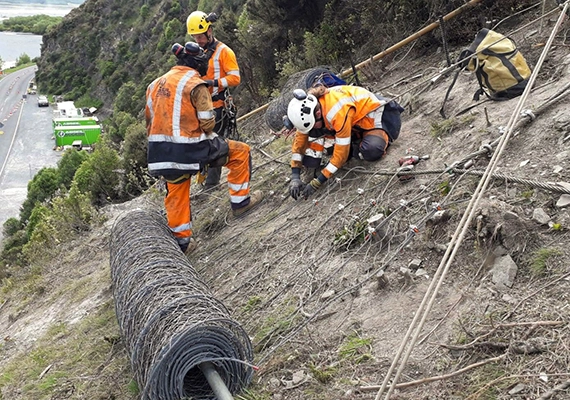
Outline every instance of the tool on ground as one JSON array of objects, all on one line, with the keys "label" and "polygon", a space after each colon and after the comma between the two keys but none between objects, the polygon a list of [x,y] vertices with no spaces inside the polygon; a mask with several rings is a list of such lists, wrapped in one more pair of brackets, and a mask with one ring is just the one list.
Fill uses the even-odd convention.
[{"label": "tool on ground", "polygon": [[[411,155],[400,158],[398,162],[400,166],[399,171],[409,171],[413,170],[414,166],[422,160],[426,160],[430,157],[429,155],[419,156],[414,155]],[[400,181],[405,181],[409,180],[414,179],[414,175],[400,175],[399,178]]]}]

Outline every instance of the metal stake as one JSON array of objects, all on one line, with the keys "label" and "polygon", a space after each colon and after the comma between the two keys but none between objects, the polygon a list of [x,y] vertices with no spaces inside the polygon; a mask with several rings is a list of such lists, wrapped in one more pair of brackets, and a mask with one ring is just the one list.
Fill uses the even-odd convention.
[{"label": "metal stake", "polygon": [[216,370],[214,366],[211,362],[204,362],[199,365],[199,367],[206,378],[210,386],[214,392],[218,400],[234,400],[233,396],[227,388],[224,382]]}]

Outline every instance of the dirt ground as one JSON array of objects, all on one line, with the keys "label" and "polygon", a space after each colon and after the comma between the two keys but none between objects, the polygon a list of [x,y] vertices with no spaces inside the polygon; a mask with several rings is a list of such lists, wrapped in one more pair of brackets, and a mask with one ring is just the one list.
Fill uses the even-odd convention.
[{"label": "dirt ground", "polygon": [[[240,123],[240,132],[254,148],[253,188],[265,190],[264,203],[242,220],[231,220],[227,190],[222,186],[210,196],[193,196],[193,221],[200,248],[190,256],[191,263],[252,338],[258,370],[243,399],[374,399],[398,352],[409,329],[478,184],[479,176],[445,170],[502,136],[520,98],[502,102],[487,101],[457,116],[471,104],[477,85],[474,74],[462,71],[446,105],[447,121],[438,114],[452,75],[430,84],[430,80],[446,65],[441,52],[420,58],[402,51],[380,70],[367,72],[366,87],[398,99],[405,107],[402,132],[380,162],[351,161],[310,200],[295,201],[288,196],[290,137],[272,135],[259,114]],[[556,206],[563,194],[551,188],[557,182],[569,182],[570,140],[569,96],[545,108],[532,122],[522,116],[494,171],[515,180],[491,179],[437,294],[397,384],[411,383],[395,390],[392,399],[570,399],[569,387],[548,393],[570,379],[569,332],[570,250],[567,245],[570,220],[567,207]],[[46,272],[46,294],[24,306],[7,301],[0,309],[0,323],[5,341],[0,360],[0,368],[30,349],[56,320],[73,324],[111,299],[107,240],[115,218],[136,207],[161,208],[160,196],[151,193],[138,199],[103,210],[108,221],[77,243],[68,257],[53,260]],[[524,107],[534,111],[570,83],[570,59],[566,37],[570,28],[567,21],[556,38]],[[552,16],[540,34],[534,24],[513,36],[532,68],[536,65],[556,17]],[[426,172],[402,182],[397,175],[398,159],[407,155],[430,155],[413,169]],[[508,258],[518,267],[510,287],[496,281],[499,261]],[[66,293],[65,287],[86,278],[92,283],[78,299]],[[367,219],[383,213],[385,221],[379,234],[369,236]],[[485,170],[491,154],[474,157],[471,170]],[[4,387],[4,398],[23,399],[21,392]],[[129,399],[137,396],[115,393],[113,398]]]}]

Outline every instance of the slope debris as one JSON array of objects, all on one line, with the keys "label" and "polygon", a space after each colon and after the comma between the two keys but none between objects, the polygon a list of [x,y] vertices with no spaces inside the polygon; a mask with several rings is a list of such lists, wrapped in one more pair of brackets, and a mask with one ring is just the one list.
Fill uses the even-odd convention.
[{"label": "slope debris", "polygon": [[[498,102],[485,101],[472,108],[471,93],[478,87],[474,75],[462,71],[446,105],[449,118],[443,121],[438,111],[452,77],[433,79],[445,65],[441,53],[417,57],[403,53],[381,69],[368,71],[366,86],[389,97],[400,97],[405,108],[401,137],[391,145],[385,158],[375,163],[352,160],[309,201],[293,201],[287,194],[291,137],[271,134],[260,113],[243,122],[240,129],[254,148],[254,171],[252,185],[269,193],[263,203],[244,219],[236,220],[230,216],[225,186],[198,197],[199,187],[192,187],[195,233],[201,244],[189,259],[196,272],[252,338],[256,370],[252,385],[239,395],[243,399],[371,399],[375,398],[480,179],[473,171],[484,171],[494,149],[485,147],[502,136],[519,98]],[[542,111],[533,118],[523,117],[501,157],[493,179],[479,205],[407,363],[391,399],[562,399],[570,397],[569,323],[570,251],[567,246],[570,221],[567,206],[570,118],[567,111],[570,100],[563,89],[570,84],[570,59],[565,38],[569,28],[567,20],[556,37],[524,109]],[[17,399],[52,398],[137,399],[138,391],[114,314],[109,259],[109,234],[116,219],[134,208],[161,209],[163,190],[158,184],[142,196],[130,202],[102,209],[100,225],[72,243],[46,250],[35,262],[42,274],[1,298],[0,317],[3,335],[0,364],[0,398]],[[537,63],[556,16],[547,19],[542,33],[532,24],[513,36],[532,68]],[[426,155],[403,180],[397,175],[400,157]],[[453,168],[453,164],[475,153],[469,167]]]}]

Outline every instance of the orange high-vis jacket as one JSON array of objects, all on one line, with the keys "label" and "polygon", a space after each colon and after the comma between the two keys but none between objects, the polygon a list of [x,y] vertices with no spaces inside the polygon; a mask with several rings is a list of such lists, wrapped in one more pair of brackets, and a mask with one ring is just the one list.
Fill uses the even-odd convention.
[{"label": "orange high-vis jacket", "polygon": [[[212,96],[215,96],[222,92],[229,87],[237,87],[240,83],[241,80],[239,68],[234,51],[229,47],[220,41],[216,41],[214,49],[208,48],[207,51],[212,53],[209,59],[208,71],[202,79],[215,81],[215,85],[209,88]],[[218,108],[224,106],[224,100],[216,100],[213,102],[214,108]]]},{"label": "orange high-vis jacket", "polygon": [[[375,129],[375,120],[367,114],[383,106],[375,94],[361,87],[343,85],[329,88],[325,94],[318,98],[322,113],[325,128],[335,133],[335,143],[332,157],[327,165],[321,172],[328,179],[340,168],[346,163],[350,154],[351,134],[353,126],[366,130]],[[302,165],[302,159],[308,146],[308,135],[297,131],[292,148],[292,156],[291,167],[299,169]]]},{"label": "orange high-vis jacket", "polygon": [[[200,95],[201,91],[208,93],[205,83],[194,69],[184,66],[175,66],[170,71],[153,81],[147,88],[145,113],[148,142],[148,167],[150,175],[176,176],[188,173],[194,173],[200,170],[200,163],[208,160],[210,149],[209,140],[215,135],[212,131],[215,119],[210,95]],[[193,103],[194,98],[204,99]]]}]

